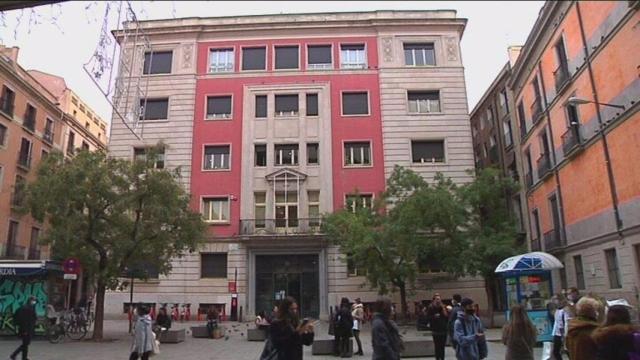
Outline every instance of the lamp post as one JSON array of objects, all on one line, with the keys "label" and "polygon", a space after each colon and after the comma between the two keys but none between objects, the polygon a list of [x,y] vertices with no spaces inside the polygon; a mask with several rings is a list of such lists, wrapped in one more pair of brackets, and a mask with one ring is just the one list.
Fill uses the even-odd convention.
[{"label": "lamp post", "polygon": [[624,110],[626,110],[626,108],[624,105],[620,105],[607,103],[603,103],[584,99],[573,96],[567,99],[566,104],[575,106],[580,105],[591,103],[606,106],[617,108]]}]

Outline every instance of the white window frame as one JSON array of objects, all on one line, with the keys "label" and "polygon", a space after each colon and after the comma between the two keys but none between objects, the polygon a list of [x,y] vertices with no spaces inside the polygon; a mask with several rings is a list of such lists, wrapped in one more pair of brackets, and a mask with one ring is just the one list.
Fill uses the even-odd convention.
[{"label": "white window frame", "polygon": [[[407,92],[408,113],[413,114],[419,114],[440,113],[442,112],[440,96],[440,92],[436,90],[411,90]],[[419,100],[409,100],[410,93],[418,93],[421,92],[438,92],[438,100],[425,99]],[[437,105],[437,111],[431,111],[432,103]],[[415,107],[416,111],[412,111],[412,103],[415,103]]]},{"label": "white window frame", "polygon": [[[311,225],[313,219],[315,221],[318,218],[313,218],[310,211],[312,206],[313,207],[317,207],[318,211],[318,216],[319,218],[321,214],[320,211],[320,190],[308,190],[307,193],[308,212],[307,214],[310,220],[309,221]],[[311,197],[308,195],[311,193],[317,193],[318,197],[317,201],[311,201]],[[317,226],[314,222],[313,226]]]},{"label": "white window frame", "polygon": [[[203,158],[202,171],[231,171],[231,144],[205,144],[203,147]],[[229,151],[227,156],[225,158],[225,154],[206,155],[206,147],[226,147]],[[223,166],[221,167],[213,167],[216,163],[216,156],[220,156],[221,158],[219,163]],[[212,167],[207,168],[206,164],[210,162]],[[225,160],[228,167],[224,168]]]},{"label": "white window frame", "polygon": [[[366,69],[368,65],[367,52],[367,43],[359,44],[348,44],[340,44],[340,69]],[[342,45],[346,46],[363,45],[363,50],[342,50]],[[362,52],[361,57],[358,53]]]},{"label": "white window frame", "polygon": [[[266,219],[267,199],[267,195],[266,191],[255,191],[254,194],[254,213],[255,227],[258,228],[262,228],[266,227]],[[264,213],[264,217],[262,218],[258,218],[256,209],[257,210],[258,208],[262,208]],[[264,198],[263,202],[259,202],[258,203],[256,194],[261,194],[265,197]],[[263,222],[259,224],[259,221]]]},{"label": "white window frame", "polygon": [[[230,204],[228,196],[203,196],[201,202],[201,213],[205,222],[210,223],[218,223],[225,224],[230,223]],[[216,219],[213,218],[213,211],[215,202],[220,202],[216,209],[218,212],[218,218]],[[205,214],[205,203],[212,202],[211,206],[209,208],[209,214]],[[224,219],[224,210],[225,210],[228,217],[227,219]]]},{"label": "white window frame", "polygon": [[[403,57],[406,51],[404,47],[406,45],[430,44],[432,44],[433,48],[434,56],[434,64],[426,64],[426,49],[419,50],[417,49],[411,49],[412,59],[413,64],[406,64],[406,59],[404,59],[405,66],[416,67],[423,67],[436,66],[437,63],[435,47],[435,42],[423,42],[425,43],[417,42],[407,42],[403,44]],[[421,50],[423,57],[424,61],[424,65],[416,65],[416,53]]]},{"label": "white window frame", "polygon": [[276,149],[275,147],[281,145],[297,145],[295,144],[274,144],[274,150],[275,166],[286,166],[288,165],[295,166],[299,165],[299,154],[300,150],[299,145],[297,151],[291,150],[291,156],[292,162],[290,163],[283,163],[283,152],[286,150],[280,149]]},{"label": "white window frame", "polygon": [[[362,206],[362,208],[368,208],[373,209],[374,198],[375,200],[374,194],[370,193],[361,193],[359,194],[346,194],[344,201],[345,207],[350,206],[350,210],[355,213],[356,212],[356,208]],[[350,198],[355,198],[357,199],[350,204],[349,203]],[[367,205],[367,199],[369,199],[369,203]]]},{"label": "white window frame", "polygon": [[[345,141],[343,144],[344,159],[344,163],[343,163],[345,167],[367,167],[372,166],[373,162],[371,141],[367,140],[361,141]],[[354,160],[355,159],[354,154],[357,150],[353,147],[347,148],[347,144],[357,143],[361,143],[359,142],[365,143],[364,142],[368,143],[369,147],[369,163],[364,163],[364,147],[360,147],[360,152],[361,158],[363,162],[361,163],[355,163]],[[346,157],[349,155],[349,158]],[[347,150],[349,151],[347,154]]]},{"label": "white window frame", "polygon": [[[232,94],[219,94],[214,95],[207,95],[205,98],[205,120],[229,120],[233,118],[233,109],[234,103]],[[209,98],[225,98],[228,97],[231,99],[230,110],[231,112],[229,113],[209,114],[208,110],[208,102]]]},{"label": "white window frame", "polygon": [[[295,94],[286,93],[282,94],[278,94],[274,95],[274,113],[275,117],[294,117],[299,116],[300,112],[300,100],[301,98],[300,94]],[[277,97],[281,95],[283,96],[292,95],[297,95],[298,105],[298,109],[297,111],[293,111],[287,112],[281,111],[279,112],[275,110],[277,107],[276,105]],[[304,95],[306,101],[306,94],[305,96]],[[267,106],[268,108],[268,104],[267,102]]]},{"label": "white window frame", "polygon": [[[333,55],[333,45],[331,44],[307,44],[306,47],[306,53],[307,57],[306,68],[309,70],[322,70],[333,69],[333,62],[334,64]],[[329,47],[331,56],[331,63],[327,64],[313,64],[309,62],[309,47],[326,47],[328,46]]]},{"label": "white window frame", "polygon": [[208,73],[227,73],[234,72],[235,68],[235,48],[210,48],[208,58]]},{"label": "white window frame", "polygon": [[0,139],[0,148],[2,149],[6,148],[8,144],[9,134],[9,127],[5,126],[4,124],[0,124],[0,126],[4,127],[4,138]]}]

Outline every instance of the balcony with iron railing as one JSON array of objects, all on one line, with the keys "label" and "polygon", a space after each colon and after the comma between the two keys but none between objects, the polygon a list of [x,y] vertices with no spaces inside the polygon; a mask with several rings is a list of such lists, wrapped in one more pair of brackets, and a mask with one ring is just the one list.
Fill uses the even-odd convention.
[{"label": "balcony with iron railing", "polygon": [[551,166],[551,162],[549,157],[547,154],[543,154],[538,158],[537,163],[537,167],[538,177],[539,179],[543,179],[548,173],[550,173]]},{"label": "balcony with iron railing", "polygon": [[531,172],[525,174],[525,185],[527,189],[530,189],[533,185],[533,177]]},{"label": "balcony with iron railing", "polygon": [[54,132],[49,129],[45,129],[45,132],[44,132],[42,137],[44,141],[50,144],[53,144]]},{"label": "balcony with iron railing", "polygon": [[24,203],[25,198],[25,194],[23,190],[14,190],[11,194],[11,207],[14,208],[21,208]]},{"label": "balcony with iron railing", "polygon": [[319,234],[322,221],[322,218],[291,218],[287,219],[250,219],[240,220],[240,235],[308,235]]},{"label": "balcony with iron railing", "polygon": [[27,170],[29,170],[31,166],[31,162],[32,158],[31,158],[30,154],[20,151],[18,155],[18,160],[17,165]]},{"label": "balcony with iron railing", "polygon": [[561,136],[562,140],[562,146],[565,157],[581,146],[581,139],[579,133],[579,129],[576,125],[572,125]]},{"label": "balcony with iron railing", "polygon": [[25,257],[26,249],[24,246],[20,246],[11,244],[8,244],[5,249],[4,258],[6,259],[19,260],[23,260]]},{"label": "balcony with iron railing", "polygon": [[30,115],[28,112],[25,116],[23,123],[23,127],[29,131],[33,133],[35,130],[36,120],[35,113],[31,113]]},{"label": "balcony with iron railing", "polygon": [[540,239],[532,239],[531,242],[531,251],[539,251],[543,250],[541,248]]},{"label": "balcony with iron railing", "polygon": [[553,73],[554,77],[556,92],[559,92],[568,81],[569,80],[569,76],[568,65],[564,63],[563,63],[558,66],[558,67]]},{"label": "balcony with iron railing", "polygon": [[13,99],[6,97],[1,97],[0,100],[0,110],[10,117],[13,117],[14,108],[14,104]]},{"label": "balcony with iron railing", "polygon": [[544,250],[547,251],[558,249],[564,246],[564,245],[561,238],[560,231],[557,229],[552,229],[544,234],[544,246],[545,246]]},{"label": "balcony with iron railing", "polygon": [[530,108],[532,116],[532,120],[533,124],[536,124],[541,119],[542,111],[542,106],[541,99],[540,97],[536,97]]},{"label": "balcony with iron railing", "polygon": [[37,247],[30,247],[28,251],[28,260],[40,260],[41,258],[41,253],[39,248]]}]

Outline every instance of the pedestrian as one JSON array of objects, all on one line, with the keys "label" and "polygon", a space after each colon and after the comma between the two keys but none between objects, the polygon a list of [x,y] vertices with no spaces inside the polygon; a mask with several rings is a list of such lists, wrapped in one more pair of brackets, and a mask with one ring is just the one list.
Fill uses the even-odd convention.
[{"label": "pedestrian", "polygon": [[268,329],[270,324],[268,320],[264,311],[260,311],[257,316],[255,321],[256,327],[257,329],[266,331]]},{"label": "pedestrian", "polygon": [[593,332],[592,337],[597,347],[597,360],[625,360],[629,359],[629,354],[637,351],[634,348],[634,333],[639,332],[637,328],[631,324],[631,317],[628,308],[622,305],[614,305],[609,308],[605,323]]},{"label": "pedestrian", "polygon": [[303,359],[303,345],[312,345],[314,337],[313,325],[306,318],[300,323],[298,312],[298,305],[295,299],[289,296],[282,300],[279,304],[277,318],[272,321],[270,328],[270,341],[277,356],[271,358],[279,360],[299,360]]},{"label": "pedestrian", "polygon": [[156,318],[155,325],[155,329],[158,334],[171,328],[172,323],[167,311],[166,307],[161,307]]},{"label": "pedestrian", "polygon": [[150,356],[154,351],[155,339],[152,329],[152,320],[149,314],[149,308],[144,305],[137,308],[138,318],[136,322],[135,331],[129,360],[136,360],[140,358],[143,360],[148,360]]},{"label": "pedestrian", "polygon": [[537,331],[529,318],[527,313],[521,305],[513,305],[511,309],[509,323],[503,328],[502,341],[507,348],[505,360],[533,360],[534,356],[533,352],[533,348],[536,342]]},{"label": "pedestrian", "polygon": [[208,311],[207,316],[207,325],[206,325],[208,333],[209,338],[213,338],[214,334],[214,330],[218,328],[218,322],[219,314],[215,307],[211,306]]},{"label": "pedestrian", "polygon": [[436,360],[445,360],[445,349],[447,336],[448,318],[447,312],[442,303],[440,295],[436,293],[433,297],[430,305],[427,311],[427,320],[432,333],[435,349],[435,356]]},{"label": "pedestrian", "polygon": [[568,315],[567,308],[569,304],[565,298],[559,293],[556,297],[556,301],[557,308],[554,314],[553,329],[552,327],[553,343],[552,352],[554,360],[562,360],[562,353],[564,348],[565,336],[567,328],[568,320]]},{"label": "pedestrian", "polygon": [[394,322],[390,320],[392,311],[391,308],[391,303],[389,299],[384,297],[377,300],[374,309],[374,313],[372,323],[372,333],[371,333],[373,352],[372,360],[396,360],[400,359],[400,353],[403,348],[401,337],[397,326]]},{"label": "pedestrian", "polygon": [[356,298],[354,303],[352,312],[353,324],[353,334],[357,344],[358,348],[356,355],[364,355],[363,353],[362,344],[359,336],[361,327],[362,327],[364,319],[364,310],[363,305],[360,298]]},{"label": "pedestrian", "polygon": [[598,318],[598,314],[602,305],[599,301],[591,297],[584,296],[576,303],[576,318],[569,320],[569,329],[566,338],[566,344],[569,351],[569,356],[572,359],[587,360],[596,360],[597,347],[591,336],[595,329],[599,327]]},{"label": "pedestrian", "polygon": [[459,305],[462,299],[460,294],[454,294],[452,298],[452,309],[449,314],[448,325],[449,338],[451,341],[451,346],[455,349],[457,345],[454,338],[454,328],[455,322],[458,317],[458,313],[463,312],[463,308]]},{"label": "pedestrian", "polygon": [[459,360],[477,360],[487,358],[487,347],[483,324],[475,314],[474,303],[472,299],[466,298],[459,303],[465,312],[458,312],[458,317],[454,325],[454,339],[456,343],[456,358]]},{"label": "pedestrian", "polygon": [[339,356],[343,358],[350,357],[349,349],[350,339],[352,336],[353,322],[353,318],[351,314],[351,307],[348,298],[344,297],[341,300],[339,309],[336,317],[335,334],[335,342],[337,340]]},{"label": "pedestrian", "polygon": [[35,326],[37,318],[35,307],[37,302],[35,296],[30,296],[27,302],[17,310],[14,316],[18,330],[18,335],[22,341],[21,345],[14,351],[10,357],[13,360],[15,360],[18,354],[22,352],[22,360],[28,360],[28,349],[32,338],[35,334]]}]

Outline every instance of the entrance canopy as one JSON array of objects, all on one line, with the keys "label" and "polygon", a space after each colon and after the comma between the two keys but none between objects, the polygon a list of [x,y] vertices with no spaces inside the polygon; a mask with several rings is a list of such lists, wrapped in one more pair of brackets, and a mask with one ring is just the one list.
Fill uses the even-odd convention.
[{"label": "entrance canopy", "polygon": [[57,263],[50,261],[14,261],[9,260],[5,261],[0,261],[0,276],[33,276],[46,274],[49,271],[57,271],[62,272],[62,267]]},{"label": "entrance canopy", "polygon": [[499,264],[495,270],[496,273],[509,272],[529,271],[536,270],[550,270],[563,268],[562,263],[557,258],[550,254],[543,252],[532,252],[511,257],[504,260]]}]

